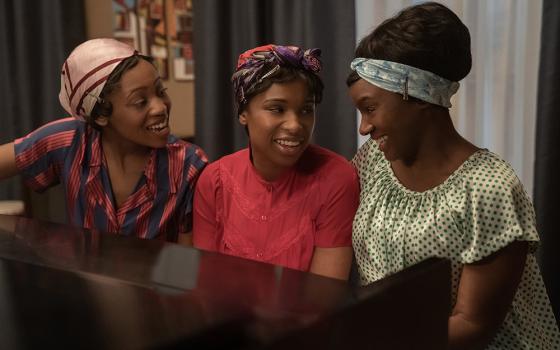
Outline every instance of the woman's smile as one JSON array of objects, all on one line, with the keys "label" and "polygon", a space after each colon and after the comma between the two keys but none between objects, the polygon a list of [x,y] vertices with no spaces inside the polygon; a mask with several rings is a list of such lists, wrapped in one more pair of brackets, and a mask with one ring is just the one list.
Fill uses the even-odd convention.
[{"label": "woman's smile", "polygon": [[299,154],[300,150],[304,145],[304,139],[302,138],[297,139],[293,138],[279,138],[274,140],[275,144],[276,144],[278,149],[284,154],[290,156]]},{"label": "woman's smile", "polygon": [[170,132],[169,123],[169,119],[167,116],[163,121],[153,124],[145,128],[150,132],[155,134],[158,136],[163,137],[163,136],[167,137],[167,136]]}]

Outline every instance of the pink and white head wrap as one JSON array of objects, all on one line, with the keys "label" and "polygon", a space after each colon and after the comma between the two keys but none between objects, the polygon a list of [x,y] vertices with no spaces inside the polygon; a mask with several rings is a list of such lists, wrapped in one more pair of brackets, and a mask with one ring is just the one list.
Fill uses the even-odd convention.
[{"label": "pink and white head wrap", "polygon": [[90,115],[109,76],[121,61],[137,53],[134,48],[124,43],[114,39],[106,38],[100,39],[92,39],[81,44],[75,48],[63,64],[61,74],[61,89],[59,95],[59,99],[63,108],[74,117],[78,119],[83,120]]}]

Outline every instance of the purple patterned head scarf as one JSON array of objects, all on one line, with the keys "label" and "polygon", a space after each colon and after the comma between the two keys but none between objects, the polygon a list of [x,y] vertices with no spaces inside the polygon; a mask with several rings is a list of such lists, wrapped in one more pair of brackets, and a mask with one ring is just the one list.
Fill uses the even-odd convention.
[{"label": "purple patterned head scarf", "polygon": [[321,70],[322,66],[320,59],[321,50],[317,48],[309,49],[305,51],[298,47],[292,46],[267,45],[254,48],[245,52],[239,56],[236,70],[231,79],[236,97],[236,108],[238,113],[241,106],[247,103],[247,98],[258,84],[268,77],[275,73],[281,67],[290,67],[307,71],[316,74]]}]

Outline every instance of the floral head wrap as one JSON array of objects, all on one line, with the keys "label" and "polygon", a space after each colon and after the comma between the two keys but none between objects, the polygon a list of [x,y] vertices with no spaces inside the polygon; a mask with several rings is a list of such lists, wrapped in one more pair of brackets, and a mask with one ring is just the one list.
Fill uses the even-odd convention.
[{"label": "floral head wrap", "polygon": [[250,96],[255,87],[265,79],[273,74],[281,67],[289,67],[304,70],[316,74],[321,70],[322,66],[320,59],[321,50],[317,48],[304,50],[295,46],[265,45],[248,50],[239,56],[236,70],[231,79],[236,97],[236,108],[239,113],[240,107],[247,103],[247,96]]},{"label": "floral head wrap", "polygon": [[63,64],[61,74],[61,89],[59,95],[59,99],[63,108],[74,117],[81,120],[90,115],[109,76],[121,61],[138,53],[133,48],[126,44],[114,39],[104,38],[102,39],[92,39],[81,44],[75,48]]},{"label": "floral head wrap", "polygon": [[407,100],[409,95],[430,103],[448,108],[451,108],[451,98],[457,91],[459,87],[459,83],[448,80],[433,73],[418,68],[395,62],[365,58],[355,58],[351,63],[351,69],[355,71],[360,77],[371,84],[388,91],[398,93],[403,95],[403,99]]}]

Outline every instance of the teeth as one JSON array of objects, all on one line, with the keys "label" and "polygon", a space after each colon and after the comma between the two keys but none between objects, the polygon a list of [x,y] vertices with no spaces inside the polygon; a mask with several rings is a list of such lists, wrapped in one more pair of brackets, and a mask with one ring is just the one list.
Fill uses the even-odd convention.
[{"label": "teeth", "polygon": [[296,146],[300,145],[301,142],[299,141],[281,140],[274,140],[278,143],[284,146],[292,147],[296,147]]},{"label": "teeth", "polygon": [[379,144],[383,144],[387,139],[388,138],[385,134],[385,136],[383,136],[377,139],[377,143]]},{"label": "teeth", "polygon": [[158,124],[148,127],[146,128],[149,130],[154,131],[158,131],[166,127],[167,127],[167,121],[165,121]]}]

